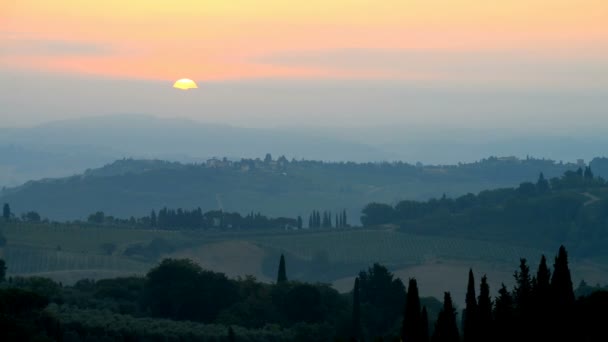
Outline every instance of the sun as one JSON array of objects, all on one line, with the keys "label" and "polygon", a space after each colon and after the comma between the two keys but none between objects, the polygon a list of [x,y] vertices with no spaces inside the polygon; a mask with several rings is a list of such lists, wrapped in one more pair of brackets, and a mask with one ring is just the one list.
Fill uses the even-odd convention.
[{"label": "sun", "polygon": [[184,90],[195,89],[199,87],[197,85],[193,80],[184,78],[178,80],[174,83],[173,87],[177,89]]}]

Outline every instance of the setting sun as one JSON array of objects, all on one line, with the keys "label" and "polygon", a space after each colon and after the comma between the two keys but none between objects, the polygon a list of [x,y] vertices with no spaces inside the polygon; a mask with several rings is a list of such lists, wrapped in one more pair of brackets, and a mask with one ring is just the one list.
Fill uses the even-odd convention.
[{"label": "setting sun", "polygon": [[197,85],[193,80],[184,78],[185,79],[180,79],[175,82],[173,86],[173,87],[177,89],[184,90],[195,89],[199,87]]}]

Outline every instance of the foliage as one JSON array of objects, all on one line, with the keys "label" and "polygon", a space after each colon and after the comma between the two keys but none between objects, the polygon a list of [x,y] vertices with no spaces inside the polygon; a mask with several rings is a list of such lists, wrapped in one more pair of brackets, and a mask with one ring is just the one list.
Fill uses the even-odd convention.
[{"label": "foliage", "polygon": [[608,232],[605,228],[605,223],[608,218],[608,186],[604,180],[593,176],[593,172],[588,168],[586,172],[580,171],[569,171],[559,178],[552,178],[550,187],[542,173],[536,183],[524,182],[519,187],[483,191],[476,195],[469,194],[452,199],[445,196],[439,199],[434,198],[425,202],[401,201],[394,206],[377,203],[371,203],[363,209],[361,220],[365,226],[374,226],[388,224],[399,225],[403,232],[428,235],[463,237],[495,241],[502,241],[520,245],[530,245],[533,240],[536,248],[540,248],[565,242],[574,247],[575,255],[587,257],[606,254],[601,246],[608,242]]}]

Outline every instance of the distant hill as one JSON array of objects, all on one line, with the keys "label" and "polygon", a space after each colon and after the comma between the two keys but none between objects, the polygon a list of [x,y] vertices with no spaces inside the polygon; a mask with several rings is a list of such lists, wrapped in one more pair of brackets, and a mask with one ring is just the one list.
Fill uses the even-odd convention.
[{"label": "distant hill", "polygon": [[71,177],[33,181],[18,187],[4,189],[0,195],[0,201],[9,202],[16,213],[34,210],[51,219],[81,219],[98,210],[117,217],[141,216],[164,206],[188,208],[200,207],[204,210],[220,209],[245,213],[259,211],[271,216],[307,217],[312,210],[347,211],[351,222],[358,222],[362,207],[371,202],[395,203],[407,199],[423,200],[444,195],[456,196],[488,189],[515,186],[524,181],[535,181],[541,171],[548,177],[561,176],[565,171],[577,169],[577,165],[537,159],[498,158],[493,157],[469,164],[429,166],[400,163],[330,163],[311,161],[299,161],[276,157],[268,160],[246,159],[235,161],[224,159],[212,159],[204,163],[188,164],[155,160],[140,160],[124,159]]},{"label": "distant hill", "polygon": [[143,115],[116,115],[60,121],[27,128],[0,128],[0,186],[15,186],[33,179],[68,176],[90,167],[98,167],[121,158],[159,159],[186,162],[203,161],[218,155],[234,158],[252,158],[268,152],[289,157],[323,160],[365,161],[389,159],[389,155],[378,148],[319,133],[277,129],[240,128],[226,125],[210,124],[188,120],[164,119]]}]

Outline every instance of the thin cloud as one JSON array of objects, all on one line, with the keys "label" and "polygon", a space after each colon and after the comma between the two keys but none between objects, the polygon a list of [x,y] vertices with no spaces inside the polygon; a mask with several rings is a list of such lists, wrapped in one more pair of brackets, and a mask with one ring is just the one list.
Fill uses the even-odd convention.
[{"label": "thin cloud", "polygon": [[0,36],[1,47],[0,48],[0,54],[7,56],[30,56],[39,57],[43,56],[54,57],[81,56],[102,56],[111,55],[117,53],[116,49],[111,46],[79,41],[55,40],[30,38],[24,39],[15,37],[15,33],[6,33]]},{"label": "thin cloud", "polygon": [[602,70],[608,70],[608,63],[605,58],[606,50],[600,49],[589,51],[583,56],[578,53],[574,57],[572,51],[524,50],[486,51],[426,50],[388,49],[335,49],[329,50],[280,52],[255,57],[250,60],[255,63],[294,67],[307,67],[328,68],[355,72],[359,70],[375,70],[378,75],[391,75],[395,78],[406,77],[413,74],[432,75],[436,78],[451,81],[523,82],[540,81],[544,80],[553,85],[570,85],[574,83],[592,85],[608,85],[608,75]]}]

